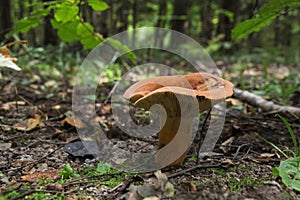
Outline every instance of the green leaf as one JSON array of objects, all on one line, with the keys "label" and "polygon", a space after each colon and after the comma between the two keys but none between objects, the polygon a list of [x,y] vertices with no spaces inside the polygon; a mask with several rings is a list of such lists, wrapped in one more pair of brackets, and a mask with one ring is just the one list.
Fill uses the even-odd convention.
[{"label": "green leaf", "polygon": [[41,25],[43,17],[47,16],[51,10],[51,8],[49,7],[45,9],[39,9],[35,10],[31,13],[30,17],[26,17],[16,22],[16,23],[13,30],[9,33],[8,33],[6,37],[11,37],[13,34],[21,32],[21,33],[25,33],[29,31],[31,29],[37,27],[40,23]]},{"label": "green leaf", "polygon": [[69,163],[65,165],[62,169],[60,175],[61,173],[62,179],[67,179],[71,177],[73,177],[78,178],[79,176],[79,174],[75,173],[75,172]]},{"label": "green leaf", "polygon": [[99,11],[103,11],[109,8],[109,5],[105,2],[101,0],[88,0],[88,3],[94,10]]},{"label": "green leaf", "polygon": [[94,29],[92,25],[88,23],[83,23],[85,24],[80,23],[77,28],[76,32],[79,37],[80,37],[80,41],[83,46],[84,49],[90,49],[94,48],[99,45],[102,40],[103,40],[102,35],[94,33]]},{"label": "green leaf", "polygon": [[262,28],[270,24],[271,21],[275,18],[280,15],[280,12],[288,7],[291,7],[300,6],[300,1],[298,0],[269,0],[269,2],[263,5],[259,10],[258,15],[251,19],[247,20],[244,21],[237,25],[232,31],[232,38],[235,39],[239,39],[244,38],[248,35],[254,32],[260,31]]},{"label": "green leaf", "polygon": [[62,4],[58,6],[57,6],[54,17],[58,22],[66,23],[64,22],[74,21],[74,17],[75,19],[78,13],[79,9],[77,5],[68,3],[67,2]]},{"label": "green leaf", "polygon": [[35,17],[33,18],[43,17],[47,16],[51,10],[51,8],[49,7],[45,9],[40,9],[34,10],[31,14],[31,18]]},{"label": "green leaf", "polygon": [[260,31],[263,27],[267,26],[277,15],[275,13],[274,15],[270,15],[266,17],[262,18],[262,17],[255,18],[244,21],[236,26],[232,31],[232,38],[235,39],[240,39],[244,38],[251,33]]},{"label": "green leaf", "polygon": [[16,24],[14,28],[14,29],[11,34],[14,34],[20,32],[24,33],[29,31],[29,30],[38,26],[42,21],[42,19],[34,19],[28,18],[24,18],[16,22]]},{"label": "green leaf", "polygon": [[77,27],[79,23],[78,21],[69,22],[64,24],[60,23],[55,20],[51,20],[52,27],[58,30],[58,35],[60,38],[62,40],[66,42],[72,42],[78,40],[80,39],[76,33]]},{"label": "green leaf", "polygon": [[107,40],[113,47],[114,48],[120,52],[120,54],[124,54],[132,61],[134,61],[136,58],[136,56],[133,51],[129,49],[126,45],[122,44],[120,41],[112,39],[113,38],[107,38]]},{"label": "green leaf", "polygon": [[99,45],[101,41],[96,35],[92,34],[90,34],[90,36],[83,38],[80,39],[81,44],[82,44],[84,49],[92,49]]},{"label": "green leaf", "polygon": [[294,148],[298,148],[298,144],[297,139],[290,125],[287,120],[287,119],[282,116],[278,114],[275,115],[280,118],[283,122],[288,130],[292,139]]},{"label": "green leaf", "polygon": [[108,174],[109,173],[111,169],[109,164],[101,162],[99,162],[97,166],[97,167],[96,171],[101,174]]},{"label": "green leaf", "polygon": [[76,31],[77,35],[82,36],[80,37],[84,37],[92,35],[94,33],[94,29],[92,25],[86,22],[87,23],[82,23],[78,24]]},{"label": "green leaf", "polygon": [[299,180],[300,175],[299,166],[300,162],[300,158],[298,157],[294,158],[290,158],[286,160],[280,162],[280,166],[273,169],[273,174],[281,177],[282,181],[286,186],[291,187],[296,190],[299,191],[300,191],[300,178]]}]

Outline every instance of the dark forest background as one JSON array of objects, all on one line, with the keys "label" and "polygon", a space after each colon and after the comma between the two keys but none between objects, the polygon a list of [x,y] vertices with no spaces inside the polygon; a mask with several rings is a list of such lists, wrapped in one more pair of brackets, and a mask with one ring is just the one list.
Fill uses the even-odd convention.
[{"label": "dark forest background", "polygon": [[[80,10],[83,20],[90,23],[94,28],[95,32],[99,32],[105,38],[126,30],[146,26],[151,26],[169,28],[188,35],[193,38],[206,48],[210,54],[218,58],[228,55],[238,55],[246,54],[250,55],[271,54],[270,59],[277,60],[291,64],[299,62],[300,55],[299,51],[300,39],[299,9],[287,9],[280,14],[270,25],[265,27],[261,31],[253,33],[245,39],[232,41],[231,31],[238,23],[251,18],[255,15],[260,7],[268,1],[262,0],[245,0],[241,1],[233,0],[200,1],[192,0],[153,0],[149,1],[133,0],[106,0],[109,8],[103,11],[96,11],[87,4],[81,4]],[[25,17],[30,17],[37,7],[31,6],[42,1],[32,0],[0,0],[0,41],[3,43],[13,39],[13,36],[5,37],[13,28],[17,21]],[[37,27],[26,32],[17,34],[20,39],[26,39],[31,46],[58,46],[60,43],[60,39],[57,34],[57,30],[53,29],[49,20],[53,17],[53,12],[50,12]],[[44,2],[51,2],[51,0],[43,0]]]}]

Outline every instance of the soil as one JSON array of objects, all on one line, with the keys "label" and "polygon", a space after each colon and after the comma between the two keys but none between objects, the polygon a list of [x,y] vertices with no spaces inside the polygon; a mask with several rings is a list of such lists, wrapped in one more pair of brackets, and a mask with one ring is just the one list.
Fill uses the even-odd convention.
[{"label": "soil", "polygon": [[[1,187],[0,194],[4,195],[12,189],[19,191],[23,184],[28,184],[36,189],[36,184],[42,173],[54,175],[50,178],[59,178],[58,173],[68,162],[76,170],[82,168],[97,166],[98,161],[89,155],[75,156],[65,151],[64,146],[80,140],[77,133],[75,125],[70,114],[72,110],[72,88],[66,80],[43,80],[40,75],[24,74],[10,74],[6,73],[0,81],[1,92],[0,97],[0,157]],[[281,155],[270,146],[259,138],[258,134],[277,145],[280,149],[292,148],[292,141],[286,128],[274,113],[263,113],[258,109],[241,103],[242,106],[231,106],[228,110],[223,131],[215,149],[214,154],[204,158],[199,165],[195,160],[198,140],[195,141],[184,164],[179,167],[168,167],[161,170],[169,177],[170,183],[174,186],[175,194],[172,198],[160,198],[164,199],[212,199],[216,200],[231,199],[300,199],[299,193],[285,186],[280,179],[272,174],[272,168],[278,166],[282,159]],[[136,174],[136,175],[124,180],[123,187],[111,189],[95,189],[92,184],[82,181],[81,187],[91,192],[87,195],[71,187],[66,190],[54,189],[58,194],[64,192],[69,199],[78,199],[79,196],[91,199],[124,199],[129,190],[128,182],[132,183],[147,179],[153,173]],[[98,112],[98,117],[106,126],[106,134],[113,140],[120,140],[123,145],[135,141],[136,146],[144,146],[138,142],[143,142],[155,148],[156,140],[152,138],[152,141],[139,141],[127,135],[123,135],[121,131],[115,128],[109,105],[102,105],[112,88],[112,84],[107,83],[99,88],[99,99],[96,105],[103,112]],[[293,116],[286,116],[298,135],[299,120]],[[23,190],[23,194],[13,199],[21,199],[27,197]],[[7,177],[9,182],[5,181],[3,177]],[[31,126],[27,123],[31,118]]]}]

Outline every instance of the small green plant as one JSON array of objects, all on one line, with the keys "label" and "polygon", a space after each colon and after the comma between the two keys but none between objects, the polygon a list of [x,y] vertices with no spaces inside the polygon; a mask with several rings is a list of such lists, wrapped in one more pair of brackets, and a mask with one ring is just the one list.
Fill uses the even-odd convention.
[{"label": "small green plant", "polygon": [[276,176],[280,176],[282,180],[282,181],[287,187],[291,187],[299,192],[300,190],[300,147],[294,132],[291,127],[286,118],[278,114],[276,116],[280,118],[287,128],[292,140],[293,144],[294,150],[290,149],[282,150],[277,146],[271,142],[260,136],[262,140],[269,144],[270,145],[283,155],[286,159],[286,160],[281,161],[279,166],[274,168],[273,167],[272,173]]},{"label": "small green plant", "polygon": [[241,178],[241,179],[233,177],[229,177],[229,178],[228,182],[229,180],[228,186],[230,191],[232,192],[236,192],[240,191],[246,186],[253,185],[251,186],[255,185],[259,185],[263,183],[262,182],[254,178],[248,177]]},{"label": "small green plant", "polygon": [[61,175],[63,180],[68,179],[72,177],[77,178],[79,178],[80,175],[76,173],[69,163],[65,165],[62,169],[61,173],[60,173]]},{"label": "small green plant", "polygon": [[109,164],[105,163],[104,163],[100,161],[97,166],[96,172],[97,172],[101,174],[109,174],[109,173],[111,170],[111,168]]},{"label": "small green plant", "polygon": [[5,200],[13,198],[18,196],[19,194],[20,196],[20,193],[14,190],[15,191],[12,191],[1,197],[0,196],[0,200]]}]

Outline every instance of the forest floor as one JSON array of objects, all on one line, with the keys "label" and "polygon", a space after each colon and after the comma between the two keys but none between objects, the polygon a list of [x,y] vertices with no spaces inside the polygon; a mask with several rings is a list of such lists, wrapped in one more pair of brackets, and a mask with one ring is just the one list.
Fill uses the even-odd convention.
[{"label": "forest floor", "polygon": [[[98,161],[87,155],[74,156],[67,152],[64,146],[80,140],[78,136],[74,122],[70,113],[72,109],[72,87],[63,80],[47,80],[38,75],[34,75],[26,74],[6,74],[1,81],[0,108],[0,199],[57,199],[61,198],[74,199],[124,199],[127,194],[131,200],[141,198],[147,191],[147,187],[134,191],[130,185],[149,185],[154,178],[153,173],[126,173],[111,169],[105,171],[105,165],[100,165]],[[300,199],[300,194],[291,189],[284,186],[280,179],[272,174],[272,168],[277,167],[282,159],[281,155],[268,144],[259,138],[258,134],[283,149],[292,148],[292,140],[282,121],[272,113],[263,113],[258,109],[244,104],[241,109],[228,108],[224,129],[215,149],[216,154],[203,160],[201,164],[197,164],[195,150],[191,149],[185,162],[181,167],[169,167],[161,170],[168,176],[168,180],[174,187],[175,196],[168,198],[163,188],[156,188],[156,195],[165,196],[160,199],[264,199],[273,200],[288,199]],[[102,106],[103,111],[98,115],[108,127],[107,133],[111,138],[125,141],[136,140],[127,136],[121,136],[114,127],[109,106]],[[112,86],[108,84],[99,90],[102,96],[107,96]],[[298,126],[300,120],[291,116],[287,116],[293,128]],[[70,177],[62,177],[62,169],[66,170],[67,163],[71,166],[68,173],[63,175]],[[154,140],[148,145],[156,145]]]}]

